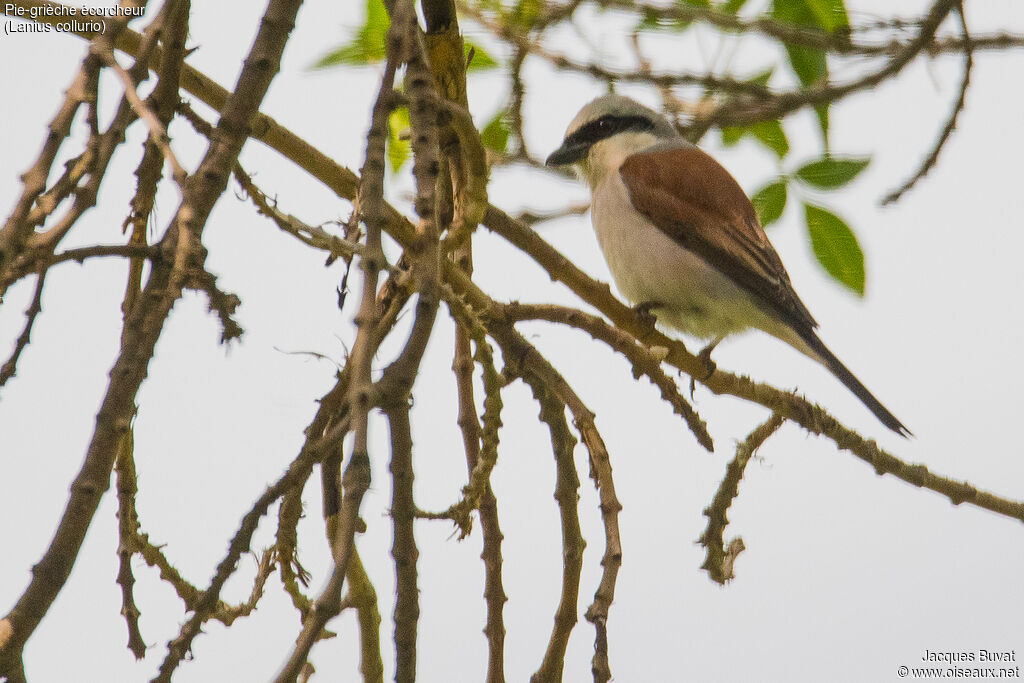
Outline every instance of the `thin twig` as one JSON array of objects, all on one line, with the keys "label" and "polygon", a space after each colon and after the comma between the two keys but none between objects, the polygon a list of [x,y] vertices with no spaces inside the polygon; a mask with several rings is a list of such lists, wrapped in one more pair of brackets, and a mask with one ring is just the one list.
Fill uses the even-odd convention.
[{"label": "thin twig", "polygon": [[931,171],[937,163],[940,153],[956,127],[959,115],[965,107],[967,92],[970,82],[973,65],[973,47],[964,12],[963,0],[958,0],[957,11],[962,31],[964,60],[963,73],[958,97],[938,138],[916,172],[896,189],[887,194],[880,202],[883,206],[896,202],[920,180]]},{"label": "thin twig", "polygon": [[641,343],[629,333],[612,326],[599,317],[572,308],[548,304],[524,304],[514,302],[504,305],[503,313],[510,321],[541,320],[563,324],[585,331],[595,339],[603,342],[627,358],[632,366],[634,378],[647,377],[660,391],[662,399],[670,405],[675,413],[682,417],[700,445],[710,452],[714,451],[713,442],[707,430],[706,424],[680,392],[674,380],[661,369],[662,357]]},{"label": "thin twig", "polygon": [[262,596],[266,583],[273,571],[276,556],[272,548],[268,548],[261,553],[249,598],[243,603],[233,606],[221,604],[212,616],[227,626],[231,626],[235,620],[250,616],[255,610]]},{"label": "thin twig", "polygon": [[88,141],[86,155],[90,163],[87,169],[86,182],[74,187],[72,204],[58,220],[41,232],[37,232],[27,239],[26,244],[37,255],[46,252],[52,252],[76,224],[79,218],[95,205],[100,187],[114,153],[125,140],[125,131],[137,118],[126,97],[122,97],[112,121],[105,131],[93,133]]},{"label": "thin twig", "polygon": [[395,681],[403,683],[412,683],[416,677],[417,626],[420,612],[417,561],[419,555],[413,531],[415,519],[415,504],[413,496],[414,471],[412,465],[412,443],[408,404],[403,401],[390,404],[386,411],[391,435],[391,460],[389,468],[392,476],[392,494],[391,515],[393,527],[392,557],[394,561],[396,577],[396,594],[394,611],[396,660]]},{"label": "thin twig", "polygon": [[846,83],[836,84],[825,83],[787,92],[772,93],[771,97],[758,102],[748,102],[737,99],[725,102],[708,115],[694,122],[696,128],[703,129],[715,125],[747,125],[761,121],[777,119],[802,108],[827,103],[833,103],[855,93],[870,89],[882,82],[897,75],[931,44],[939,27],[953,8],[957,0],[936,0],[921,23],[919,33],[898,52],[894,53],[882,67]]},{"label": "thin twig", "polygon": [[364,683],[383,683],[383,664],[381,658],[380,631],[381,618],[377,603],[377,595],[372,583],[360,559],[358,550],[353,550],[346,576],[348,587],[347,601],[356,609],[360,628],[360,669]]},{"label": "thin twig", "polygon": [[[450,519],[460,528],[460,540],[470,533],[472,520],[471,511],[480,509],[489,491],[491,498],[490,476],[497,462],[502,403],[500,392],[509,379],[499,375],[495,367],[492,351],[487,341],[487,330],[481,320],[467,307],[452,297],[446,297],[448,308],[457,325],[457,354],[454,366],[458,381],[460,414],[459,424],[462,429],[470,475],[461,499],[436,517]],[[481,364],[486,398],[482,429],[476,416],[472,388],[472,373],[474,356],[470,354],[470,338],[476,345],[475,360]],[[459,335],[464,335],[462,342]]]},{"label": "thin twig", "polygon": [[278,514],[278,522],[274,549],[278,568],[282,583],[291,599],[294,607],[299,611],[301,618],[305,618],[312,606],[312,602],[302,591],[298,584],[308,585],[309,576],[298,560],[298,537],[297,526],[302,514],[302,492],[306,481],[301,481],[298,485],[285,493],[282,499]]},{"label": "thin twig", "polygon": [[160,579],[170,585],[184,604],[187,610],[193,609],[198,603],[202,592],[193,584],[183,577],[162,550],[162,546],[158,546],[151,542],[148,535],[137,528],[135,540],[133,542],[134,551],[140,555],[147,565],[158,570]]},{"label": "thin twig", "polygon": [[388,58],[372,114],[359,193],[359,202],[366,228],[366,253],[359,264],[363,272],[362,302],[355,319],[358,330],[348,364],[351,374],[348,396],[350,425],[353,432],[352,454],[342,479],[343,494],[333,543],[334,567],[298,637],[291,654],[276,678],[277,683],[290,683],[296,680],[323,628],[340,610],[341,592],[348,565],[354,551],[354,537],[358,527],[358,515],[363,495],[370,485],[370,463],[368,449],[368,412],[373,407],[371,369],[377,325],[380,315],[376,302],[378,277],[385,259],[381,246],[381,235],[386,216],[383,206],[384,154],[388,119],[394,104],[393,92],[395,74],[399,66],[406,61],[407,17],[412,13],[406,2],[395,2],[386,40]]},{"label": "thin twig", "polygon": [[[489,334],[499,345],[506,360],[506,374],[513,373],[523,377],[532,388],[542,387],[545,393],[549,392],[569,409],[573,416],[574,425],[579,432],[590,456],[591,476],[599,490],[606,543],[602,560],[603,574],[594,602],[588,610],[587,617],[595,627],[595,656],[592,664],[597,680],[608,681],[611,677],[608,661],[607,620],[608,610],[613,600],[616,580],[622,554],[618,523],[618,515],[622,508],[616,496],[609,454],[595,422],[595,417],[570,385],[542,354],[508,323],[490,316]],[[480,302],[480,293],[472,289],[472,285],[459,282],[460,292]],[[490,302],[482,309],[489,310],[497,308]]]},{"label": "thin twig", "polygon": [[137,481],[133,450],[134,442],[132,430],[128,431],[119,445],[115,469],[117,479],[118,519],[118,568],[117,583],[121,586],[122,600],[121,613],[124,617],[128,633],[128,641],[127,646],[138,661],[145,657],[146,646],[139,627],[140,612],[136,604],[133,591],[135,580],[131,566],[131,560],[135,553],[139,526],[135,504],[135,497],[137,493]]},{"label": "thin twig", "polygon": [[32,330],[38,315],[42,312],[41,300],[48,268],[44,267],[38,271],[33,298],[25,313],[25,324],[8,359],[0,368],[0,387],[4,386],[17,372],[17,365],[23,351],[29,344]]},{"label": "thin twig", "polygon": [[743,442],[737,445],[735,456],[727,467],[726,474],[709,506],[704,510],[704,514],[708,519],[708,523],[698,542],[706,548],[706,559],[701,568],[707,570],[713,581],[723,584],[733,578],[733,565],[736,557],[743,548],[742,540],[738,538],[731,540],[727,549],[724,543],[723,534],[728,521],[726,514],[731,504],[738,494],[738,488],[747,464],[755,452],[783,423],[785,419],[774,413],[768,420],[753,430]]},{"label": "thin twig", "polygon": [[[188,29],[190,0],[174,0],[163,5],[157,19],[145,30],[150,39],[150,51],[156,48],[158,36],[166,47],[166,51],[162,56],[157,83],[148,100],[165,130],[173,118],[179,98],[181,68],[185,57],[185,38]],[[163,155],[160,147],[147,137],[143,147],[143,154],[135,172],[137,180],[135,193],[130,202],[130,212],[123,225],[126,230],[130,230],[129,243],[133,245],[145,245],[148,241],[147,229],[154,205],[158,183],[163,176]],[[141,288],[143,263],[140,259],[133,259],[129,271],[126,299],[122,308],[126,315],[133,305]],[[147,76],[144,65],[137,59],[130,72],[133,83],[137,83]],[[143,47],[147,41],[143,36]]]},{"label": "thin twig", "polygon": [[577,606],[584,548],[586,544],[581,533],[578,514],[579,482],[572,453],[576,442],[569,429],[565,416],[566,405],[562,403],[540,377],[527,370],[521,374],[540,405],[540,419],[548,426],[556,467],[555,499],[558,503],[561,521],[563,567],[560,598],[554,619],[554,625],[542,663],[531,677],[531,683],[546,683],[562,680],[565,654],[570,635],[577,622]]},{"label": "thin twig", "polygon": [[172,175],[179,188],[183,188],[188,177],[188,174],[177,158],[170,146],[166,128],[156,113],[141,99],[131,76],[115,59],[112,46],[101,43],[93,45],[99,57],[108,68],[112,69],[121,81],[124,88],[125,96],[138,116],[146,123],[150,131],[149,140],[159,148],[172,170]]},{"label": "thin twig", "polygon": [[517,31],[511,26],[490,18],[478,10],[466,7],[466,14],[499,37],[519,49],[544,59],[557,69],[571,71],[584,74],[609,84],[620,82],[637,82],[659,86],[694,85],[717,91],[746,95],[760,99],[771,99],[774,93],[763,86],[734,78],[692,73],[653,73],[641,74],[629,69],[613,70],[595,63],[581,62],[548,49],[526,34]]},{"label": "thin twig", "polygon": [[545,212],[525,211],[516,216],[515,220],[531,227],[539,223],[574,216],[580,216],[586,214],[590,209],[590,202],[571,205],[564,208]]},{"label": "thin twig", "polygon": [[[21,177],[23,184],[22,193],[0,232],[0,276],[19,252],[34,227],[27,219],[34,204],[46,188],[46,181],[63,141],[70,135],[72,123],[81,105],[86,101],[96,82],[100,66],[99,59],[88,55],[66,92],[64,101],[48,127],[48,134],[36,161]],[[5,291],[0,287],[0,295]]]},{"label": "thin twig", "polygon": [[321,440],[317,445],[304,447],[283,475],[263,493],[246,514],[230,544],[228,553],[219,564],[209,588],[201,592],[198,602],[193,608],[194,614],[182,627],[179,636],[169,644],[169,652],[160,674],[154,681],[169,681],[169,673],[174,669],[167,662],[176,662],[174,658],[187,651],[191,640],[198,634],[199,628],[205,620],[215,615],[220,592],[225,582],[236,569],[239,558],[249,550],[253,535],[261,518],[265,515],[271,504],[307,479],[314,465],[322,458],[324,453],[331,445],[329,441]]}]

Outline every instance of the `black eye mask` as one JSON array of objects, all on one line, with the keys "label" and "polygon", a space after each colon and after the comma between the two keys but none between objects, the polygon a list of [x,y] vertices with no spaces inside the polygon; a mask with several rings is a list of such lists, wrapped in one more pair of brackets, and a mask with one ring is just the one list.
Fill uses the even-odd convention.
[{"label": "black eye mask", "polygon": [[637,115],[618,115],[608,114],[588,123],[576,131],[564,141],[571,145],[583,144],[590,145],[624,131],[646,132],[654,128],[653,122],[646,117]]},{"label": "black eye mask", "polygon": [[590,147],[597,142],[624,131],[644,132],[653,130],[655,126],[654,122],[648,118],[640,115],[620,115],[608,114],[588,123],[567,137],[560,148],[548,157],[546,164],[550,166],[556,166],[577,162],[586,156]]}]

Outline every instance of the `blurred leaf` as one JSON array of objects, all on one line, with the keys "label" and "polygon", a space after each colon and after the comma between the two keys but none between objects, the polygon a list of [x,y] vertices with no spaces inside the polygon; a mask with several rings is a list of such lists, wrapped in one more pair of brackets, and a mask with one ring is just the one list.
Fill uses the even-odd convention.
[{"label": "blurred leaf", "polygon": [[864,255],[853,232],[839,217],[820,207],[805,204],[806,222],[813,250],[818,261],[833,278],[860,296],[864,296],[865,286],[865,272]]},{"label": "blurred leaf", "polygon": [[[825,54],[820,50],[804,46],[786,44],[785,48],[792,68],[802,85],[808,86],[828,80],[828,69]],[[812,0],[773,0],[771,12],[773,18],[780,21],[799,25],[826,28],[808,5]],[[828,137],[829,123],[828,104],[815,106],[826,150],[829,146]],[[841,4],[842,0],[816,0],[829,5],[837,1]],[[846,17],[844,8],[842,17]]]},{"label": "blurred leaf", "polygon": [[813,48],[801,46],[785,45],[791,66],[802,85],[809,86],[824,80],[827,74],[827,66],[824,54],[820,51]]},{"label": "blurred leaf", "polygon": [[543,0],[519,0],[511,12],[510,18],[514,24],[523,29],[527,29],[532,28],[544,6]]},{"label": "blurred leaf", "polygon": [[390,21],[382,0],[366,0],[366,20],[355,36],[350,42],[327,53],[313,64],[313,68],[324,68],[343,64],[362,65],[379,62],[385,58],[385,40]]},{"label": "blurred leaf", "polygon": [[735,15],[741,10],[746,3],[747,0],[727,0],[716,7],[720,11],[728,14]]},{"label": "blurred leaf", "polygon": [[[643,30],[683,32],[693,25],[693,21],[684,19],[662,16],[653,8],[641,8],[642,18],[637,24],[636,30]],[[674,4],[686,8],[711,9],[711,0],[676,0]]]},{"label": "blurred leaf", "polygon": [[821,104],[814,107],[819,123],[819,127],[822,133],[824,148],[827,154],[830,150],[829,133],[829,105],[827,104]]},{"label": "blurred leaf", "polygon": [[725,126],[721,128],[722,144],[727,147],[735,146],[745,135],[751,135],[773,152],[781,159],[789,152],[788,140],[779,121],[772,120],[770,121],[760,122],[748,127],[741,127]]},{"label": "blurred leaf", "polygon": [[661,16],[656,12],[650,9],[642,9],[642,19],[636,25],[635,30],[640,31],[667,31],[683,32],[692,25],[692,21],[686,21],[670,17]]},{"label": "blurred leaf", "polygon": [[[810,85],[827,75],[827,66],[824,53],[820,50],[804,46],[787,44],[786,47],[794,72],[803,85]],[[807,5],[807,0],[773,0],[771,13],[773,18],[779,21],[802,26],[808,26],[821,27],[816,16]]]},{"label": "blurred leaf", "polygon": [[851,181],[868,166],[871,157],[857,158],[838,158],[826,156],[816,161],[805,164],[796,171],[797,177],[804,182],[815,187],[823,189],[832,189],[841,187]]},{"label": "blurred leaf", "polygon": [[327,68],[344,64],[355,65],[360,65],[367,64],[371,62],[363,46],[352,43],[352,44],[341,46],[325,54],[312,64],[311,68],[316,69]]},{"label": "blurred leaf", "polygon": [[744,127],[725,126],[721,128],[722,142],[724,146],[729,147],[733,146],[739,142],[747,131]]},{"label": "blurred leaf", "polygon": [[819,26],[829,32],[834,33],[837,29],[846,27],[849,25],[847,13],[843,0],[806,0],[808,7],[814,15]]},{"label": "blurred leaf", "polygon": [[502,153],[506,151],[509,134],[509,129],[504,117],[505,111],[499,111],[486,125],[481,132],[481,139],[484,146],[491,149]]},{"label": "blurred leaf", "polygon": [[634,32],[651,31],[659,30],[663,28],[655,15],[648,13],[644,13],[634,27]]},{"label": "blurred leaf", "polygon": [[774,72],[774,67],[772,67],[750,78],[746,79],[746,82],[752,84],[767,87],[768,84]]},{"label": "blurred leaf", "polygon": [[750,127],[751,133],[763,144],[774,152],[781,159],[789,152],[789,143],[780,123],[778,120],[772,120],[757,123]]},{"label": "blurred leaf", "polygon": [[472,49],[473,59],[467,63],[467,71],[482,71],[497,68],[500,64],[485,50],[479,45],[468,40],[464,40],[464,50],[467,60]]},{"label": "blurred leaf", "polygon": [[766,227],[775,222],[781,217],[785,208],[787,197],[787,187],[785,181],[780,179],[761,188],[751,197],[751,201],[757,213],[761,226]]},{"label": "blurred leaf", "polygon": [[409,129],[410,124],[408,111],[407,107],[398,107],[393,110],[389,118],[388,127],[387,154],[392,173],[397,173],[409,158],[411,145],[409,139],[402,139],[403,134]]}]

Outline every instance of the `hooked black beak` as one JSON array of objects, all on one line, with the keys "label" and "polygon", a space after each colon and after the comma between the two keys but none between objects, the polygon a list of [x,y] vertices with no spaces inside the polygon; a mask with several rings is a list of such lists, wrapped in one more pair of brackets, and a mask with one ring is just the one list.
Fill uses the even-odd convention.
[{"label": "hooked black beak", "polygon": [[571,142],[567,141],[558,149],[553,152],[546,160],[545,165],[550,166],[558,166],[570,164],[578,161],[586,157],[590,146],[590,142]]}]

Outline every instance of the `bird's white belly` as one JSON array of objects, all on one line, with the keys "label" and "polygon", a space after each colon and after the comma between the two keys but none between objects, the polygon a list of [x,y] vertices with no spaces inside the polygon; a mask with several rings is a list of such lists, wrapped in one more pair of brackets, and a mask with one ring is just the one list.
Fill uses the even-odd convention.
[{"label": "bird's white belly", "polygon": [[680,246],[635,210],[618,173],[613,172],[604,177],[593,192],[592,219],[598,240],[618,290],[633,304],[657,302],[651,309],[660,324],[703,339],[717,338],[752,327],[763,328],[770,323],[748,294],[698,256]]}]

